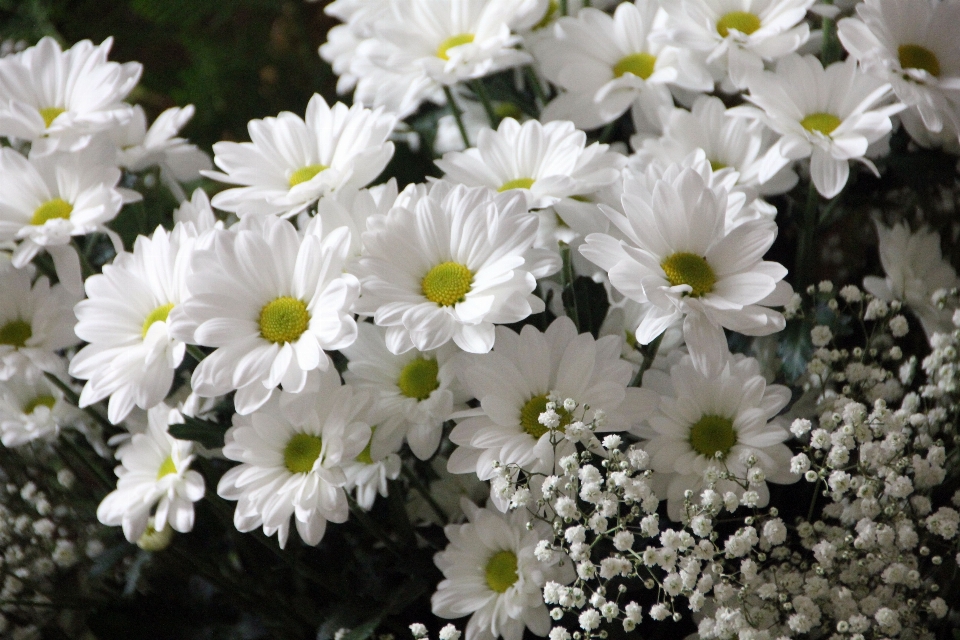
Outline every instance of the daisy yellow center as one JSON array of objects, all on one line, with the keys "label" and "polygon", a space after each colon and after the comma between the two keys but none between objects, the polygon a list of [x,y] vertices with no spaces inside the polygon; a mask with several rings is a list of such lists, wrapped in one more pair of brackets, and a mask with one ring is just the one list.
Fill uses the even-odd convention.
[{"label": "daisy yellow center", "polygon": [[761,22],[758,16],[750,12],[734,11],[723,15],[717,23],[717,30],[720,35],[725,38],[729,35],[729,30],[733,29],[747,35],[751,34],[758,30],[761,26]]},{"label": "daisy yellow center", "polygon": [[73,205],[59,198],[55,198],[40,205],[35,211],[31,220],[31,225],[40,226],[53,219],[69,219],[73,209]]},{"label": "daisy yellow center", "polygon": [[696,452],[708,458],[714,458],[718,453],[725,457],[737,441],[737,436],[733,426],[733,421],[729,418],[717,415],[709,414],[703,416],[691,426],[690,435],[690,445]]},{"label": "daisy yellow center", "polygon": [[699,297],[712,291],[717,279],[713,270],[704,258],[695,254],[686,252],[678,252],[665,259],[661,265],[671,286],[689,285],[692,290],[689,295],[693,297]]},{"label": "daisy yellow center", "polygon": [[298,169],[291,174],[289,180],[289,185],[291,188],[302,183],[307,182],[323,171],[330,167],[320,164],[314,164]]},{"label": "daisy yellow center", "polygon": [[505,550],[497,553],[491,557],[486,566],[485,573],[486,581],[490,589],[498,593],[504,593],[518,580],[517,567],[517,556],[511,551]]},{"label": "daisy yellow center", "polygon": [[404,366],[398,379],[397,384],[402,394],[410,398],[414,398],[420,401],[427,399],[440,385],[438,378],[439,367],[436,360],[421,357],[413,360]]},{"label": "daisy yellow center", "polygon": [[613,68],[614,75],[619,78],[628,72],[642,79],[646,80],[653,74],[656,61],[656,56],[648,53],[635,53],[627,56],[618,61]]},{"label": "daisy yellow center", "polygon": [[159,468],[157,475],[157,481],[168,475],[175,474],[177,473],[177,468],[171,456],[167,456],[163,461]]},{"label": "daisy yellow center", "polygon": [[44,121],[46,128],[49,128],[55,119],[61,114],[65,112],[64,109],[57,107],[49,107],[38,110]]},{"label": "daisy yellow center", "polygon": [[32,336],[32,328],[30,324],[22,320],[13,320],[0,327],[0,345],[7,345],[22,348]]},{"label": "daisy yellow center", "polygon": [[816,131],[828,136],[843,122],[836,116],[829,113],[819,112],[808,115],[801,120],[800,124],[808,131],[812,132]]},{"label": "daisy yellow center", "polygon": [[471,289],[473,274],[465,265],[451,261],[442,263],[432,268],[423,278],[421,282],[422,293],[429,300],[441,306],[452,306],[464,300],[466,295]]},{"label": "daisy yellow center", "polygon": [[436,56],[444,60],[449,60],[448,51],[452,48],[473,42],[475,37],[473,34],[465,33],[461,34],[455,35],[441,42],[438,47]]},{"label": "daisy yellow center", "polygon": [[531,178],[519,178],[505,182],[498,190],[499,193],[513,189],[529,189],[534,185],[535,180]]},{"label": "daisy yellow center", "polygon": [[287,469],[292,473],[307,473],[311,471],[322,450],[322,441],[320,437],[304,433],[297,433],[290,439],[284,450],[284,462]]},{"label": "daisy yellow center", "polygon": [[167,320],[169,313],[174,307],[174,303],[169,303],[157,307],[147,315],[142,327],[142,337],[146,337],[150,327],[156,322],[164,322]]},{"label": "daisy yellow center", "polygon": [[[537,440],[550,430],[539,421],[540,415],[546,411],[546,406],[549,401],[546,393],[532,397],[521,409],[520,416],[520,424],[526,433],[527,433]],[[563,407],[557,406],[555,410],[560,417],[560,423],[557,429],[562,432],[571,421],[571,416]]]},{"label": "daisy yellow center", "polygon": [[287,343],[296,341],[309,326],[310,316],[304,302],[295,298],[283,296],[271,301],[262,308],[259,317],[259,324],[261,336],[267,341],[275,343]]},{"label": "daisy yellow center", "polygon": [[371,456],[371,452],[373,434],[376,429],[376,426],[371,427],[371,436],[365,448],[356,456],[355,460],[360,463],[367,465],[375,463]]},{"label": "daisy yellow center", "polygon": [[56,399],[52,396],[48,395],[42,395],[31,400],[24,406],[23,411],[24,414],[29,415],[33,414],[38,407],[43,406],[52,409],[56,403]]},{"label": "daisy yellow center", "polygon": [[902,68],[907,69],[921,69],[927,72],[934,77],[939,77],[941,72],[940,63],[936,55],[928,49],[919,45],[909,44],[898,46],[898,57]]},{"label": "daisy yellow center", "polygon": [[719,171],[728,167],[728,165],[720,161],[711,160],[710,163],[711,168],[713,172]]}]

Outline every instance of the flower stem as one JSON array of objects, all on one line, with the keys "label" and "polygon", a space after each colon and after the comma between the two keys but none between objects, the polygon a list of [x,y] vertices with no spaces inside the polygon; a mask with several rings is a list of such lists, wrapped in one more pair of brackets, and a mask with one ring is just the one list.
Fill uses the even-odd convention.
[{"label": "flower stem", "polygon": [[476,80],[471,83],[471,87],[480,100],[483,106],[490,123],[491,128],[496,129],[499,123],[499,119],[497,115],[493,104],[487,92],[482,80]]},{"label": "flower stem", "polygon": [[814,245],[818,221],[819,195],[812,181],[809,186],[804,214],[801,223],[800,234],[795,263],[796,287],[800,292],[812,281],[815,252]]},{"label": "flower stem", "polygon": [[630,387],[637,387],[641,385],[644,373],[651,367],[656,357],[663,338],[664,334],[660,334],[643,349],[644,358],[637,373],[631,382]]},{"label": "flower stem", "polygon": [[[821,63],[826,67],[840,59],[841,55],[841,45],[837,33],[836,22],[830,18],[824,17],[822,21]],[[823,0],[823,4],[832,5],[834,0]]]},{"label": "flower stem", "polygon": [[576,294],[574,286],[575,275],[571,257],[571,248],[567,243],[560,241],[560,250],[562,261],[562,267],[560,275],[562,291],[562,299],[567,316],[571,318],[579,331],[581,330],[578,306],[576,298]]},{"label": "flower stem", "polygon": [[548,100],[548,98],[543,86],[533,67],[528,66],[524,69],[529,84],[531,87],[535,96],[538,109],[541,110]]},{"label": "flower stem", "polygon": [[196,345],[187,344],[186,349],[187,353],[198,363],[199,363],[204,359],[206,354]]},{"label": "flower stem", "polygon": [[470,148],[469,137],[462,118],[463,113],[456,101],[449,86],[444,85],[443,90],[461,135],[465,148]]}]

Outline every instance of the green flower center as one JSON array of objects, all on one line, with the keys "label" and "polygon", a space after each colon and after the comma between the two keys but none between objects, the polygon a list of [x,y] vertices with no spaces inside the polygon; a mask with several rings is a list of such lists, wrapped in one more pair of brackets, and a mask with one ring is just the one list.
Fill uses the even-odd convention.
[{"label": "green flower center", "polygon": [[819,112],[808,115],[801,120],[800,124],[808,131],[812,132],[817,131],[828,136],[843,122],[837,116],[827,113]]},{"label": "green flower center", "polygon": [[936,55],[928,49],[919,45],[906,44],[898,47],[898,56],[902,68],[907,69],[921,69],[927,72],[934,77],[939,77],[941,72],[940,64]]},{"label": "green flower center", "polygon": [[498,190],[499,193],[513,189],[530,189],[536,180],[529,178],[519,178],[505,182]]},{"label": "green flower center", "polygon": [[289,179],[289,185],[291,188],[299,184],[306,182],[310,180],[323,171],[330,167],[320,164],[315,164],[304,167],[297,170],[292,173]]},{"label": "green flower center", "polygon": [[372,425],[370,439],[365,447],[355,458],[356,461],[366,465],[373,464],[374,462],[371,455],[371,451],[373,435],[377,427]]},{"label": "green flower center", "polygon": [[297,433],[290,439],[284,450],[284,464],[291,473],[308,473],[312,470],[316,461],[320,456],[322,448],[322,441],[320,437],[304,433]]},{"label": "green flower center", "polygon": [[758,30],[761,26],[761,22],[758,16],[752,13],[740,11],[734,11],[726,14],[721,17],[717,24],[717,30],[720,35],[725,38],[729,35],[729,30],[733,29],[747,35],[751,34]]},{"label": "green flower center", "polygon": [[56,399],[52,396],[48,395],[42,395],[30,400],[23,408],[23,413],[27,415],[33,414],[38,407],[43,406],[52,409],[56,403]]},{"label": "green flower center", "polygon": [[275,343],[287,343],[295,341],[308,327],[311,318],[303,301],[290,297],[283,296],[271,301],[262,308],[259,317],[259,323],[261,335],[265,340]]},{"label": "green flower center", "polygon": [[7,345],[22,348],[32,336],[32,328],[30,324],[22,320],[13,320],[0,327],[0,345]]},{"label": "green flower center", "polygon": [[[537,440],[550,430],[539,422],[540,415],[546,411],[546,406],[549,401],[546,393],[532,397],[521,409],[520,416],[520,425],[528,434]],[[565,428],[572,421],[572,417],[563,407],[558,405],[555,410],[560,417],[559,431],[563,432]]]},{"label": "green flower center", "polygon": [[497,553],[488,561],[485,571],[486,582],[491,589],[498,593],[503,593],[513,585],[518,580],[517,567],[517,557],[513,552],[505,550]]},{"label": "green flower center", "polygon": [[522,109],[510,102],[496,102],[494,105],[494,112],[497,117],[501,119],[509,117],[519,120],[523,115]]},{"label": "green flower center", "polygon": [[622,77],[625,73],[630,73],[644,80],[648,79],[653,73],[656,61],[656,56],[648,53],[634,53],[626,56],[616,63],[613,69],[615,77]]},{"label": "green flower center", "polygon": [[169,303],[157,307],[147,315],[142,327],[142,337],[145,338],[150,327],[156,322],[164,322],[167,320],[169,313],[174,307],[174,303]]},{"label": "green flower center", "polygon": [[542,19],[537,24],[532,27],[532,30],[539,30],[549,25],[560,10],[559,2],[556,0],[549,0],[547,9]]},{"label": "green flower center", "polygon": [[152,524],[148,524],[147,528],[137,542],[137,546],[146,551],[151,552],[158,552],[163,550],[169,546],[173,536],[173,529],[169,526],[165,526],[161,531],[157,531]]},{"label": "green flower center", "polygon": [[73,209],[73,205],[59,198],[55,198],[40,205],[35,211],[31,220],[31,225],[40,226],[53,219],[69,219]]},{"label": "green flower center", "polygon": [[433,359],[418,357],[405,365],[401,371],[397,384],[402,394],[410,398],[414,398],[420,401],[427,399],[440,385],[438,378],[439,367],[437,361]]},{"label": "green flower center", "polygon": [[177,468],[171,456],[167,456],[163,461],[158,470],[157,477],[157,481],[168,475],[175,474],[177,473]]},{"label": "green flower center", "polygon": [[46,128],[49,128],[55,119],[61,114],[65,112],[64,109],[57,107],[49,107],[38,110],[44,121]]},{"label": "green flower center", "polygon": [[637,347],[638,343],[635,333],[629,330],[625,330],[625,338],[627,345],[634,349],[638,348]]},{"label": "green flower center", "polygon": [[427,299],[441,306],[452,306],[464,300],[466,295],[471,289],[473,274],[466,266],[452,261],[442,263],[432,268],[421,281],[422,293]]},{"label": "green flower center", "polygon": [[465,33],[462,34],[454,35],[439,44],[436,55],[443,60],[449,60],[448,51],[452,48],[473,42],[475,37],[473,34]]},{"label": "green flower center", "polygon": [[711,292],[717,279],[715,273],[704,258],[695,254],[687,252],[678,252],[668,257],[661,265],[671,286],[689,285],[693,290],[688,294],[693,297],[698,297]]},{"label": "green flower center", "polygon": [[737,442],[737,434],[733,427],[733,421],[729,418],[717,415],[709,414],[701,417],[696,423],[691,426],[690,435],[690,443],[692,448],[700,454],[708,458],[715,458],[718,452],[724,458]]},{"label": "green flower center", "polygon": [[713,172],[719,171],[728,167],[728,165],[720,161],[711,160],[710,163],[711,168]]}]

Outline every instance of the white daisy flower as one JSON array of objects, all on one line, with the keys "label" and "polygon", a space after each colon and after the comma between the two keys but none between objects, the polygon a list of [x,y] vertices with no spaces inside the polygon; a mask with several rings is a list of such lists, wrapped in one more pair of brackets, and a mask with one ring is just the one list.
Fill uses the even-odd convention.
[{"label": "white daisy flower", "polygon": [[555,204],[562,199],[572,200],[574,196],[592,193],[615,182],[626,159],[620,154],[609,151],[608,145],[597,143],[586,146],[586,134],[576,129],[572,122],[556,121],[543,124],[533,119],[520,125],[514,118],[505,118],[496,130],[486,129],[479,133],[477,146],[462,152],[447,153],[435,163],[445,172],[445,179],[469,186],[485,186],[499,192],[516,191],[524,194],[529,209],[541,209]]},{"label": "white daisy flower", "polygon": [[408,196],[408,204],[395,207],[385,218],[368,221],[368,231],[363,235],[364,253],[357,270],[363,281],[363,294],[356,308],[361,314],[373,316],[378,325],[387,327],[387,348],[393,353],[403,353],[415,348],[421,351],[435,350],[452,339],[464,352],[481,353],[491,350],[494,340],[494,323],[512,323],[544,310],[543,302],[533,294],[537,279],[558,271],[561,261],[548,251],[531,248],[537,233],[537,217],[528,214],[522,197],[516,194],[496,194],[484,187],[468,188],[439,181],[429,188],[413,189]]},{"label": "white daisy flower", "polygon": [[712,96],[698,96],[689,110],[673,108],[664,119],[662,137],[653,138],[636,135],[630,140],[637,152],[631,162],[631,169],[644,169],[655,161],[663,165],[683,162],[692,152],[702,149],[715,174],[728,169],[739,173],[734,188],[753,191],[761,195],[773,195],[785,193],[794,187],[798,181],[798,175],[788,166],[784,166],[772,176],[765,175],[766,164],[764,156],[774,142],[772,134],[761,122],[728,117],[726,107],[720,99]]},{"label": "white daisy flower", "polygon": [[214,230],[220,230],[224,228],[224,223],[218,220],[211,206],[209,198],[203,188],[196,188],[193,193],[190,200],[185,200],[173,213],[173,220],[175,224],[191,225],[198,235],[205,238],[211,237]]},{"label": "white daisy flower", "polygon": [[239,414],[248,414],[264,404],[278,384],[295,394],[304,388],[309,370],[329,368],[331,362],[324,351],[347,347],[356,338],[356,324],[349,310],[360,293],[357,278],[342,271],[350,246],[349,231],[341,227],[322,239],[309,233],[302,240],[290,222],[271,216],[256,216],[245,220],[230,230],[216,233],[210,247],[195,250],[186,284],[190,296],[172,322],[171,334],[181,341],[217,348],[196,367],[191,381],[194,392],[203,397],[223,395],[236,388],[235,405]]},{"label": "white daisy flower", "polygon": [[530,55],[515,48],[521,39],[511,33],[511,25],[521,7],[513,0],[392,0],[388,8],[372,25],[373,35],[358,45],[350,73],[359,78],[355,99],[376,106],[384,106],[404,117],[415,111],[424,100],[446,103],[439,88],[529,63]]},{"label": "white daisy flower", "polygon": [[133,435],[131,439],[117,450],[116,457],[121,464],[114,470],[118,478],[117,489],[104,498],[97,510],[98,521],[109,526],[121,525],[127,541],[136,542],[147,531],[148,519],[153,516],[155,530],[161,531],[168,525],[178,532],[185,533],[192,530],[194,522],[193,503],[204,497],[205,485],[202,475],[189,468],[194,458],[193,442],[174,439],[168,432],[168,424],[182,423],[183,419],[179,412],[161,403],[148,412],[149,425],[146,432]]},{"label": "white daisy flower", "polygon": [[928,337],[936,332],[949,333],[955,329],[952,320],[952,309],[939,309],[931,300],[933,293],[939,289],[951,289],[960,287],[960,280],[951,264],[942,258],[940,234],[928,228],[924,228],[912,233],[906,223],[901,223],[889,228],[877,222],[880,258],[886,277],[867,276],[864,280],[865,289],[878,298],[888,301],[898,300],[908,305],[920,321]]},{"label": "white daisy flower", "polygon": [[353,460],[344,463],[343,468],[347,481],[343,488],[348,492],[354,492],[357,504],[363,509],[369,511],[372,507],[378,494],[385,498],[389,495],[388,486],[388,481],[397,479],[401,471],[401,459],[394,451],[375,458],[372,453],[374,434],[380,427],[371,427],[371,437],[363,450]]},{"label": "white daisy flower", "polygon": [[791,55],[779,60],[775,72],[763,72],[752,75],[747,82],[750,92],[746,98],[757,107],[743,106],[731,109],[728,113],[761,121],[782,136],[766,156],[770,166],[761,175],[771,176],[788,161],[810,157],[810,177],[822,197],[831,198],[837,195],[846,183],[849,175],[849,161],[854,160],[863,164],[879,175],[873,163],[865,157],[868,147],[890,133],[892,126],[890,116],[902,110],[903,104],[886,104],[891,93],[890,85],[860,71],[855,60],[849,59],[824,69],[819,60],[812,56]]},{"label": "white daisy flower", "polygon": [[74,425],[80,417],[77,411],[64,399],[62,391],[55,387],[42,377],[32,380],[26,377],[14,377],[0,383],[0,442],[7,447],[16,447],[39,438],[55,438],[62,428]]},{"label": "white daisy flower", "polygon": [[433,557],[444,576],[431,600],[433,614],[442,618],[455,619],[472,613],[465,630],[465,640],[493,640],[501,636],[505,640],[521,640],[526,629],[538,636],[546,636],[552,627],[542,595],[542,588],[549,581],[567,585],[576,575],[569,560],[560,565],[561,553],[552,562],[540,562],[535,555],[535,548],[540,541],[550,539],[553,534],[548,524],[535,519],[527,526],[529,515],[523,508],[505,516],[492,510],[480,508],[465,499],[461,503],[468,520],[465,524],[445,526],[445,532],[451,544]]},{"label": "white daisy flower", "polygon": [[[610,304],[603,322],[598,333],[599,337],[616,336],[621,343],[621,358],[631,363],[637,371],[645,358],[638,348],[639,344],[633,330],[642,323],[645,316],[652,307],[652,303],[639,303],[620,294],[605,281]],[[683,345],[682,318],[678,320],[664,331],[657,353],[658,360]]]},{"label": "white daisy flower", "polygon": [[245,532],[261,527],[267,536],[277,533],[281,549],[287,543],[292,515],[300,536],[306,544],[315,545],[322,539],[328,522],[342,523],[348,519],[348,502],[344,487],[348,482],[343,467],[361,454],[370,438],[370,427],[360,419],[367,410],[368,399],[365,394],[356,394],[350,386],[340,386],[339,377],[332,368],[329,372],[311,377],[317,383],[304,392],[295,395],[284,392],[272,398],[259,410],[248,416],[234,416],[234,424],[225,435],[224,457],[242,463],[226,472],[218,484],[218,494],[225,499],[238,501],[233,521],[238,530]]},{"label": "white daisy flower", "polygon": [[668,34],[671,42],[706,54],[707,60],[717,71],[715,77],[721,78],[727,75],[735,88],[743,88],[749,75],[763,70],[765,61],[772,61],[798,50],[810,38],[810,30],[804,19],[808,10],[816,0],[680,0],[675,2],[664,2],[663,6],[670,17]]},{"label": "white daisy flower", "polygon": [[134,105],[132,117],[125,125],[109,130],[110,137],[117,148],[117,165],[134,173],[156,166],[160,168],[160,178],[180,201],[187,199],[179,183],[199,179],[201,170],[211,169],[210,159],[206,153],[177,135],[193,116],[195,110],[192,104],[183,108],[173,107],[162,112],[148,129],[146,125],[146,115],[140,105]]},{"label": "white daisy flower", "polygon": [[444,424],[456,410],[464,409],[466,400],[456,381],[454,356],[459,352],[453,345],[447,344],[435,351],[423,352],[413,349],[399,355],[392,354],[386,346],[387,329],[362,322],[358,327],[357,341],[341,351],[350,360],[343,380],[357,388],[370,392],[379,411],[386,417],[377,427],[373,440],[373,456],[378,459],[386,453],[396,451],[405,439],[416,456],[421,459],[428,459],[435,453],[440,442]]},{"label": "white daisy flower", "polygon": [[9,148],[0,149],[0,242],[11,241],[18,243],[11,259],[15,267],[22,268],[42,250],[48,251],[53,259],[61,282],[70,289],[80,293],[81,276],[79,258],[69,244],[72,237],[98,232],[109,232],[104,225],[114,218],[123,206],[125,194],[116,188],[122,174],[113,163],[112,152],[104,145],[91,145],[81,151],[69,154],[54,154],[28,159]]},{"label": "white daisy flower", "polygon": [[378,176],[394,154],[394,144],[386,140],[396,124],[396,117],[380,110],[372,111],[357,104],[349,108],[341,102],[329,107],[321,95],[317,94],[309,101],[304,119],[288,111],[274,117],[250,121],[248,128],[252,143],[219,142],[214,145],[215,163],[222,171],[203,171],[203,175],[238,187],[225,190],[215,195],[212,202],[216,208],[237,213],[241,217],[254,214],[294,215],[336,190],[366,186]]},{"label": "white daisy flower", "polygon": [[305,211],[301,213],[297,220],[299,229],[305,229],[306,234],[316,234],[322,239],[327,233],[342,227],[347,227],[350,232],[350,260],[360,257],[362,250],[362,235],[366,230],[367,220],[372,216],[385,216],[397,202],[398,192],[396,179],[392,178],[384,184],[366,189],[349,189],[341,190],[322,199],[317,206],[316,214],[310,218]]},{"label": "white daisy flower", "polygon": [[0,381],[23,376],[31,380],[42,377],[43,372],[60,374],[64,368],[61,358],[55,353],[79,343],[74,331],[74,318],[72,310],[78,298],[59,285],[50,285],[46,276],[40,276],[31,287],[33,267],[0,272],[0,300],[5,301],[0,307]]},{"label": "white daisy flower", "polygon": [[954,2],[931,2],[927,0],[868,0],[857,5],[857,18],[845,18],[838,22],[838,34],[843,45],[864,71],[891,84],[899,100],[910,108],[900,116],[913,137],[922,139],[923,128],[935,133],[946,128],[955,135],[960,128],[960,49],[957,45],[956,27],[960,22],[960,5]]},{"label": "white daisy flower", "polygon": [[343,94],[352,90],[356,85],[358,78],[349,72],[356,55],[356,49],[360,42],[374,35],[373,24],[385,12],[389,11],[390,0],[336,0],[323,8],[325,13],[336,18],[345,24],[335,26],[327,33],[325,42],[319,47],[319,53],[322,59],[330,64],[335,74],[339,77],[337,85],[337,94]]},{"label": "white daisy flower", "polygon": [[[494,478],[496,464],[515,465],[532,473],[554,473],[555,452],[550,430],[538,421],[552,395],[561,399],[572,398],[588,409],[581,417],[579,408],[573,415],[558,407],[561,433],[574,421],[590,422],[599,409],[606,415],[601,431],[630,431],[655,408],[655,394],[631,386],[632,366],[621,358],[620,338],[610,336],[596,340],[588,333],[579,334],[570,318],[560,317],[543,333],[530,325],[525,325],[519,335],[505,327],[497,327],[496,346],[491,353],[462,358],[458,374],[468,393],[480,401],[480,408],[460,412],[450,438],[458,447],[450,456],[448,467],[452,473],[476,473],[482,481]],[[575,451],[573,443],[562,439],[555,454],[560,457]]]},{"label": "white daisy flower", "polygon": [[714,85],[712,78],[700,61],[687,50],[662,44],[653,35],[664,27],[666,15],[655,0],[637,0],[620,4],[612,17],[596,8],[582,9],[576,17],[563,17],[557,20],[551,37],[538,39],[530,45],[546,79],[565,91],[547,105],[542,115],[542,120],[571,120],[578,128],[589,130],[615,120],[644,92],[654,91],[660,104],[672,106],[672,98],[668,87],[673,86],[695,91],[711,91]]},{"label": "white daisy flower", "polygon": [[112,263],[103,267],[102,274],[91,276],[85,283],[87,298],[74,307],[78,323],[75,329],[77,336],[88,343],[70,362],[70,375],[87,381],[80,397],[80,407],[86,407],[109,396],[108,418],[115,424],[123,420],[135,405],[147,410],[163,401],[170,390],[175,370],[184,358],[185,344],[169,333],[168,315],[186,298],[185,283],[195,239],[189,228],[179,224],[171,233],[158,226],[152,237],[138,236],[132,253],[120,253]]},{"label": "white daisy flower", "polygon": [[33,153],[45,153],[62,147],[66,150],[75,150],[87,144],[90,134],[108,130],[129,120],[132,114],[131,106],[122,102],[139,81],[142,68],[139,63],[131,62],[122,64],[106,61],[113,41],[109,37],[96,47],[88,40],[81,41],[65,52],[53,37],[44,37],[35,46],[0,60],[0,135],[33,142]]},{"label": "white daisy flower", "polygon": [[[789,431],[774,418],[791,400],[791,390],[781,385],[766,385],[757,360],[738,355],[724,357],[725,362],[715,374],[708,375],[699,370],[690,357],[685,357],[667,373],[652,368],[644,375],[643,386],[660,394],[659,410],[648,422],[641,435],[649,440],[641,444],[651,457],[650,464],[655,473],[652,480],[659,497],[668,501],[668,513],[671,519],[680,520],[683,515],[684,492],[692,490],[696,500],[704,487],[704,473],[710,469],[730,471],[736,478],[747,478],[747,461],[751,455],[757,459],[752,466],[762,469],[767,481],[782,484],[796,482],[800,477],[790,472],[791,451],[783,442],[791,437]],[[718,480],[715,490],[722,494],[730,491],[741,497],[745,489],[732,480]],[[758,506],[765,507],[769,500],[769,490],[765,481],[749,488],[759,494]]]},{"label": "white daisy flower", "polygon": [[749,335],[767,335],[785,328],[784,316],[768,307],[786,304],[793,292],[783,278],[788,271],[780,264],[761,260],[776,238],[776,227],[762,220],[745,220],[732,229],[728,228],[728,192],[720,187],[710,188],[696,170],[672,165],[650,193],[638,189],[645,197],[626,192],[622,200],[625,215],[605,206],[600,207],[621,233],[621,240],[609,234],[591,234],[579,251],[607,272],[611,284],[624,295],[640,303],[653,303],[635,331],[637,341],[647,345],[682,316],[685,340],[698,365],[706,372],[722,364],[726,346],[723,327]]}]

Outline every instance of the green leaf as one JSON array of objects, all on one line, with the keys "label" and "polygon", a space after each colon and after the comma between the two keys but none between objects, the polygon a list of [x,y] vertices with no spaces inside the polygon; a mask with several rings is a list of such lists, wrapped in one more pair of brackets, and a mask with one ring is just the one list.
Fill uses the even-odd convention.
[{"label": "green leaf", "polygon": [[226,428],[219,424],[204,420],[190,417],[184,417],[185,422],[181,424],[174,424],[169,426],[169,434],[177,439],[194,441],[209,449],[223,447]]}]

